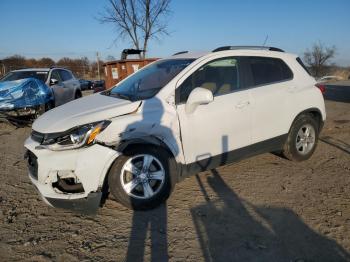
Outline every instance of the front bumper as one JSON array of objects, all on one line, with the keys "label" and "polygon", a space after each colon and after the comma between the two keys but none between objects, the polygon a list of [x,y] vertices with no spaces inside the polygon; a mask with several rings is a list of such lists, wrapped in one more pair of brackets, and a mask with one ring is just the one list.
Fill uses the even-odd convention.
[{"label": "front bumper", "polygon": [[[72,150],[60,151],[51,151],[47,149],[40,149],[37,147],[41,144],[29,138],[25,141],[25,147],[28,151],[27,152],[29,175],[32,182],[35,186],[46,203],[55,207],[66,208],[85,213],[91,213],[99,207],[102,194],[101,190],[104,182],[105,177],[112,163],[121,154],[110,148],[97,144],[93,145],[89,147]],[[64,177],[69,177],[69,179],[73,179],[83,187],[83,191],[76,193],[72,193],[68,191],[64,192],[56,186],[58,181]]]},{"label": "front bumper", "polygon": [[24,124],[28,124],[31,123],[39,111],[39,107],[35,106],[36,107],[30,107],[22,108],[7,110],[0,110],[0,120],[5,120],[6,122],[8,121],[12,123]]},{"label": "front bumper", "polygon": [[38,109],[39,106],[32,106],[34,107],[16,108],[9,110],[4,110],[0,111],[3,115],[9,116],[12,117],[16,117],[27,116],[34,115],[37,113]]},{"label": "front bumper", "polygon": [[85,214],[95,214],[100,204],[102,196],[102,192],[96,192],[94,193],[90,193],[87,197],[82,199],[68,200],[64,199],[46,198],[45,200],[52,206],[58,208],[68,209],[74,211]]}]

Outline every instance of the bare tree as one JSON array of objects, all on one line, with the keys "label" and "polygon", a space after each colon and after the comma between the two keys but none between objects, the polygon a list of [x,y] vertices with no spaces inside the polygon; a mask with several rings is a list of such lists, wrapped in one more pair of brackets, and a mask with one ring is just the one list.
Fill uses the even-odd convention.
[{"label": "bare tree", "polygon": [[304,60],[310,67],[312,71],[315,76],[320,76],[325,73],[328,64],[331,59],[335,56],[336,48],[335,46],[328,47],[324,45],[320,42],[314,44],[310,51],[308,48],[304,53]]},{"label": "bare tree", "polygon": [[107,63],[108,62],[116,60],[117,59],[113,56],[112,55],[108,55],[106,58]]},{"label": "bare tree", "polygon": [[170,11],[169,6],[171,0],[108,0],[109,4],[105,9],[105,11],[99,19],[103,23],[112,23],[117,30],[118,33],[116,41],[120,37],[124,39],[129,38],[136,49],[144,50],[143,57],[144,57],[148,47],[148,43],[150,39],[158,39],[160,35],[168,35],[166,18]]}]

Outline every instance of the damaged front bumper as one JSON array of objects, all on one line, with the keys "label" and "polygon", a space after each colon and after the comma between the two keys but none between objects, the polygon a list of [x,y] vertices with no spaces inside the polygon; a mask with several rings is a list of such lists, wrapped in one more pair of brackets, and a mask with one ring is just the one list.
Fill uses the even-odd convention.
[{"label": "damaged front bumper", "polygon": [[59,151],[53,151],[39,147],[40,144],[30,138],[25,141],[26,154],[26,158],[28,162],[29,176],[45,202],[51,206],[55,207],[68,209],[79,212],[89,214],[95,213],[100,205],[102,194],[102,189],[105,178],[112,163],[121,154],[110,148],[97,144],[87,147],[73,150]]},{"label": "damaged front bumper", "polygon": [[32,107],[16,108],[9,110],[1,110],[0,108],[0,120],[2,119],[3,120],[21,124],[22,123],[24,124],[31,123],[35,118],[42,110],[40,106],[34,106]]}]

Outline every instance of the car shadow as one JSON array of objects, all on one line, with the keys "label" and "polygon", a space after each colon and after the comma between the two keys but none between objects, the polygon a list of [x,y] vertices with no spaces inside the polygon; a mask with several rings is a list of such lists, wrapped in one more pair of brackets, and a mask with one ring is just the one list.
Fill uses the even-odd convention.
[{"label": "car shadow", "polygon": [[301,218],[290,209],[277,207],[256,206],[240,198],[224,181],[219,174],[217,170],[211,170],[212,175],[207,177],[207,182],[212,190],[218,195],[219,199],[212,201],[207,199],[206,203],[192,208],[191,212],[205,261],[349,261],[350,255],[338,244],[334,241],[317,233],[304,223]]},{"label": "car shadow", "polygon": [[319,138],[321,141],[338,149],[348,154],[350,154],[350,145],[343,141],[339,139],[334,138],[329,136],[324,136]]},{"label": "car shadow", "polygon": [[[254,205],[239,197],[224,181],[217,170],[213,168],[210,175],[206,177],[206,181],[210,188],[218,197],[213,200],[210,199],[201,179],[197,174],[197,180],[206,202],[191,209],[191,213],[205,261],[350,261],[350,254],[334,241],[312,230],[298,215],[288,208],[278,207],[271,207],[263,205]],[[227,137],[223,137],[223,149],[227,148]]]}]

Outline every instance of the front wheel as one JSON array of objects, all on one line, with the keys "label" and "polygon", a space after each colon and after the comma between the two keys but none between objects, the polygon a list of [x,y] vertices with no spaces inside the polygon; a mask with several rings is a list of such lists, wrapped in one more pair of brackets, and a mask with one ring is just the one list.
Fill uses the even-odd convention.
[{"label": "front wheel", "polygon": [[114,162],[109,172],[108,178],[108,182],[111,194],[116,198],[116,200],[125,206],[137,210],[145,210],[155,208],[163,202],[169,197],[175,181],[174,179],[176,170],[173,157],[165,150],[161,148],[149,146],[150,147],[141,147],[132,149],[121,156]]},{"label": "front wheel", "polygon": [[319,126],[316,120],[310,114],[306,114],[298,117],[293,124],[289,133],[288,138],[284,146],[283,151],[283,155],[290,160],[295,161],[303,161],[309,159],[315,150],[317,145],[319,132]]},{"label": "front wheel", "polygon": [[74,99],[78,99],[82,97],[82,95],[81,91],[77,91],[75,94],[75,95]]}]

